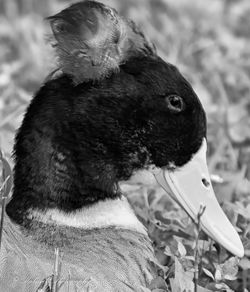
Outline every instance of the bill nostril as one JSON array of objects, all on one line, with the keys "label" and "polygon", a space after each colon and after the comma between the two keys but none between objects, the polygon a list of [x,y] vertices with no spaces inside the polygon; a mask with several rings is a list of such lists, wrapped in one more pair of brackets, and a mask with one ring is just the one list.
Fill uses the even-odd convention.
[{"label": "bill nostril", "polygon": [[202,178],[202,182],[203,184],[206,188],[210,187],[210,183],[206,178]]}]

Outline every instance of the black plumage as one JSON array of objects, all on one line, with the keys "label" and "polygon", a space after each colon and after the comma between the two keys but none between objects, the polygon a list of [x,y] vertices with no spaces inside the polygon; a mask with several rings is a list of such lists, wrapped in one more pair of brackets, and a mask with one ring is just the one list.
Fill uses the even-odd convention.
[{"label": "black plumage", "polygon": [[[122,66],[119,73],[96,84],[91,82],[74,85],[70,77],[66,75],[61,76],[44,84],[33,99],[27,111],[23,123],[16,137],[15,150],[15,172],[13,197],[7,208],[8,215],[20,224],[25,216],[25,212],[31,208],[47,209],[56,207],[64,211],[69,212],[108,198],[115,198],[121,196],[117,183],[122,180],[128,180],[136,170],[145,169],[150,163],[160,167],[174,165],[178,167],[185,164],[199,148],[206,131],[206,123],[205,114],[197,97],[192,88],[175,67],[155,56],[151,58],[145,57],[132,59]],[[186,108],[180,112],[173,112],[168,106],[168,98],[173,95],[181,97]]]}]

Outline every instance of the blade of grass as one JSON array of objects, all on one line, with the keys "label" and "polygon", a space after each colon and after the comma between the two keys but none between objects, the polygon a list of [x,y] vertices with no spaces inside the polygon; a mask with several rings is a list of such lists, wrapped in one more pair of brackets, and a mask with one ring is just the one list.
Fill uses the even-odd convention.
[{"label": "blade of grass", "polygon": [[4,158],[2,153],[0,150],[0,161],[2,165],[2,178],[1,178],[3,182],[2,186],[0,188],[1,206],[1,212],[0,231],[0,248],[1,250],[2,239],[3,227],[4,223],[5,211],[6,201],[8,197],[8,195],[11,189],[11,185],[9,185],[9,181],[11,180],[11,169],[8,163]]},{"label": "blade of grass", "polygon": [[0,248],[1,250],[2,238],[3,228],[5,212],[6,201],[8,197],[8,193],[6,192],[6,188],[8,181],[10,178],[10,176],[8,176],[5,180],[3,184],[0,189],[1,199],[1,213],[0,230]]},{"label": "blade of grass", "polygon": [[194,256],[195,260],[194,265],[194,278],[195,292],[199,291],[198,290],[198,286],[199,270],[199,237],[201,230],[201,218],[205,211],[206,207],[201,205],[197,217],[197,222],[195,223],[197,231],[197,234],[195,244]]},{"label": "blade of grass", "polygon": [[69,270],[68,275],[68,287],[67,288],[68,292],[70,292],[70,287],[71,275]]},{"label": "blade of grass", "polygon": [[54,269],[51,281],[51,292],[58,292],[58,288],[59,272],[59,250],[57,247],[55,250],[55,256]]}]

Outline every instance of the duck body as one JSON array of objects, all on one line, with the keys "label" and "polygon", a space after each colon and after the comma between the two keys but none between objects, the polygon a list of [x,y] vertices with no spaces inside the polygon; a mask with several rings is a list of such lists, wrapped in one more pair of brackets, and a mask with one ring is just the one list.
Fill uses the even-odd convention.
[{"label": "duck body", "polygon": [[153,278],[156,277],[155,261],[152,247],[148,236],[142,231],[135,230],[112,226],[107,226],[104,228],[98,228],[86,229],[63,225],[59,225],[52,222],[41,223],[41,222],[34,220],[31,228],[25,229],[7,219],[5,223],[6,227],[3,234],[5,239],[1,249],[1,260],[0,291],[12,292],[21,291],[29,292],[38,291],[47,291],[51,286],[51,277],[54,272],[55,256],[55,248],[58,248],[61,256],[59,262],[58,285],[60,292],[77,291],[144,291],[141,289],[148,287]]}]

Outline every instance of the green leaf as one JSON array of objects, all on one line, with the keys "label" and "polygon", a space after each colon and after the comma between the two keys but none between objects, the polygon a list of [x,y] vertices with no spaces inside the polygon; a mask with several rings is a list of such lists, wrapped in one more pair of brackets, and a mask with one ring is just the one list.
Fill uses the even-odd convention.
[{"label": "green leaf", "polygon": [[238,269],[239,259],[236,257],[232,257],[226,261],[221,265],[221,269],[222,277],[227,280],[236,280],[237,278]]},{"label": "green leaf", "polygon": [[175,277],[170,279],[170,283],[172,291],[177,292],[184,292],[182,291],[190,292],[188,291],[192,292],[194,291],[193,274],[188,271],[185,271],[180,263],[177,258],[176,256],[175,258]]},{"label": "green leaf", "polygon": [[244,258],[240,260],[239,266],[244,270],[246,270],[250,269],[250,260],[244,257]]},{"label": "green leaf", "polygon": [[217,281],[221,281],[222,280],[222,276],[220,268],[217,268],[215,272],[215,280]]},{"label": "green leaf", "polygon": [[180,240],[179,242],[178,240],[178,251],[181,257],[185,256],[187,252],[186,253],[186,249]]},{"label": "green leaf", "polygon": [[211,292],[212,290],[207,289],[200,286],[197,287],[197,292]]},{"label": "green leaf", "polygon": [[214,276],[213,275],[210,271],[205,268],[202,268],[202,269],[207,276],[214,280],[215,280]]}]

